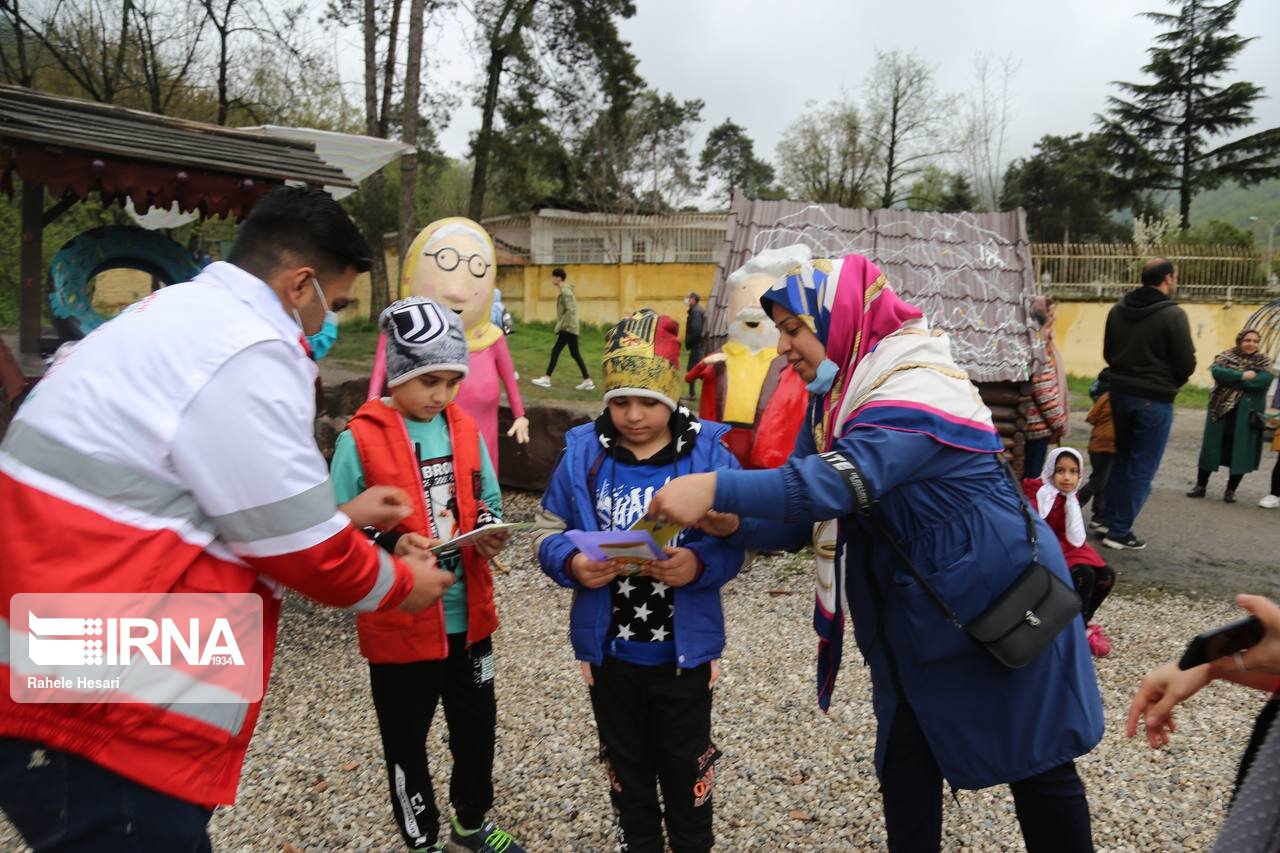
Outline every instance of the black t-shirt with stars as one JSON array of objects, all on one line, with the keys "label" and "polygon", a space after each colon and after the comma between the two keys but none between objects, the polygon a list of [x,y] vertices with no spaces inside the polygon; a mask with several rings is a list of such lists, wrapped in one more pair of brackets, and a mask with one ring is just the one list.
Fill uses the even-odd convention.
[{"label": "black t-shirt with stars", "polygon": [[[635,642],[665,642],[674,640],[674,600],[672,589],[665,584],[640,574],[618,577],[610,583],[611,601],[611,623],[608,637]],[[688,409],[681,407],[673,414],[671,421],[672,441],[641,464],[629,450],[619,444],[617,434],[607,410],[596,420],[596,429],[601,445],[616,461],[628,464],[673,465],[677,459],[692,452],[700,425]]]},{"label": "black t-shirt with stars", "polygon": [[611,582],[612,611],[609,637],[636,642],[657,642],[673,640],[673,597],[671,588],[665,584],[640,574],[619,577]]}]

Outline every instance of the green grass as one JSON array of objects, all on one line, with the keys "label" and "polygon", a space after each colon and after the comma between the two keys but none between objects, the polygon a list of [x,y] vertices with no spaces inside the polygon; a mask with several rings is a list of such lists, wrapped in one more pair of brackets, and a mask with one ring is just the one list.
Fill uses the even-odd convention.
[{"label": "green grass", "polygon": [[[533,385],[529,381],[544,374],[556,337],[553,322],[517,322],[514,331],[506,340],[520,378],[520,394],[526,403],[550,400],[600,401],[603,391],[578,391],[573,387],[581,381],[580,374],[567,349],[563,350],[558,361],[551,389],[545,389]],[[346,368],[362,372],[370,371],[378,335],[377,325],[368,320],[361,318],[342,323],[338,339],[328,358]],[[581,354],[592,378],[599,382],[605,327],[583,323],[579,337]]]},{"label": "green grass", "polygon": [[[1090,376],[1084,377],[1069,373],[1068,382],[1072,407],[1086,411],[1093,405],[1088,395],[1089,386],[1096,377]],[[1176,406],[1203,410],[1207,408],[1209,396],[1211,390],[1200,386],[1184,385],[1175,399]]]}]

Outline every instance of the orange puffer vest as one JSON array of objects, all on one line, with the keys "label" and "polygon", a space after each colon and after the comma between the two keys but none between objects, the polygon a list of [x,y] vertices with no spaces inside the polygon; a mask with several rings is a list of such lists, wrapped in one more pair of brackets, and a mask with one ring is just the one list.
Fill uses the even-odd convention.
[{"label": "orange puffer vest", "polygon": [[[394,529],[426,535],[429,528],[420,464],[400,414],[377,398],[363,404],[349,423],[367,485],[395,485],[411,497],[413,512]],[[360,652],[373,663],[401,663],[444,659],[449,655],[443,601],[414,615],[398,611],[361,614],[357,617]],[[444,411],[452,447],[460,532],[473,531],[477,517],[481,477],[480,434],[473,419],[452,403]],[[490,636],[498,626],[489,562],[468,546],[461,550],[468,605],[467,645]]]}]

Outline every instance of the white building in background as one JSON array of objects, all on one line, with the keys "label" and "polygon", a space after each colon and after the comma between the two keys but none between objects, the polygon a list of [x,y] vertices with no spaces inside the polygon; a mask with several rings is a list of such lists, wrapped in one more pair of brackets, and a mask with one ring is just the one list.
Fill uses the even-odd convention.
[{"label": "white building in background", "polygon": [[494,238],[501,254],[515,255],[530,264],[643,263],[718,263],[725,238],[727,213],[682,213],[663,215],[584,213],[548,208],[526,214],[490,217],[481,222]]}]

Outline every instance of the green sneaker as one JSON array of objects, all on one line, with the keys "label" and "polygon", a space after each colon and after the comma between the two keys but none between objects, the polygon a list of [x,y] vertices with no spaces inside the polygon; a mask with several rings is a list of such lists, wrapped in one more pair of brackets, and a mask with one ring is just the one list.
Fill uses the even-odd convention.
[{"label": "green sneaker", "polygon": [[478,830],[468,831],[463,829],[455,816],[452,820],[450,837],[451,843],[476,853],[524,853],[524,849],[517,844],[509,833],[501,829],[491,820],[486,820]]}]

